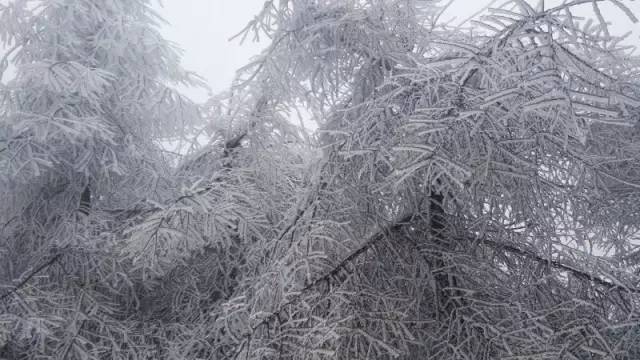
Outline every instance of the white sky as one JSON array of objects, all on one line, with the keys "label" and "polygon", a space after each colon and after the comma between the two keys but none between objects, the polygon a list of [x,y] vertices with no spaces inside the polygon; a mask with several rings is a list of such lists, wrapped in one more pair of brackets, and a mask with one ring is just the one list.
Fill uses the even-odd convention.
[{"label": "white sky", "polygon": [[[165,0],[159,12],[171,24],[163,29],[165,36],[176,43],[184,50],[183,65],[188,69],[196,72],[205,78],[214,94],[227,89],[230,85],[236,70],[247,63],[250,57],[259,53],[262,45],[254,43],[248,38],[242,46],[237,40],[229,42],[229,38],[241,30],[262,8],[265,0]],[[622,12],[609,4],[602,4],[602,9],[606,19],[612,21],[612,32],[620,34],[631,30],[635,31],[629,42],[640,47],[640,24],[632,24]],[[473,14],[487,4],[490,0],[456,0],[440,20],[446,20],[456,17],[455,24]],[[207,91],[194,89],[185,89],[184,93],[200,103],[208,98]],[[640,1],[622,0],[636,15],[640,18]],[[593,17],[592,5],[587,3],[584,7],[586,15]],[[547,0],[547,8],[562,1]],[[502,4],[506,0],[499,0],[496,4]]]},{"label": "white sky", "polygon": [[[236,70],[247,63],[250,57],[258,54],[261,49],[260,45],[253,42],[248,38],[241,46],[238,40],[228,41],[228,39],[239,32],[263,8],[264,0],[165,0],[159,12],[171,24],[163,29],[166,38],[176,43],[184,50],[183,65],[186,69],[193,71],[204,77],[214,94],[228,89],[233,79]],[[206,90],[184,89],[185,94],[197,101],[203,101],[208,98]]]}]

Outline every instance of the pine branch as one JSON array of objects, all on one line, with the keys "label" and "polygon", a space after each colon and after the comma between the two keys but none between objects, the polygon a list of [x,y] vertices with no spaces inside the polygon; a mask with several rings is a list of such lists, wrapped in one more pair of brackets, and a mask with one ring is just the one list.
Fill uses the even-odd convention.
[{"label": "pine branch", "polygon": [[[250,129],[256,126],[255,120],[251,126],[225,142],[223,147],[223,151],[219,159],[223,162],[223,169],[229,170],[233,168],[231,164],[232,151],[242,146],[242,141],[249,133]],[[130,219],[139,215],[149,215],[164,209],[156,206],[144,207],[133,209],[112,209],[105,212],[111,213],[124,219]],[[213,185],[208,185],[191,194],[181,196],[174,200],[169,206],[180,202],[183,200],[206,194],[213,189]],[[251,112],[251,116],[258,118],[268,103],[267,97],[263,96],[255,103],[255,109]],[[206,156],[211,153],[207,152],[190,161],[190,164],[201,161]],[[213,182],[221,182],[220,177],[213,179]]]},{"label": "pine branch", "polygon": [[[547,265],[558,270],[565,271],[570,273],[578,278],[584,279],[609,289],[616,289],[630,293],[640,294],[640,288],[628,287],[618,284],[612,282],[590,273],[586,271],[561,262],[557,260],[549,259],[543,257],[530,250],[520,248],[513,244],[503,243],[487,239],[477,239],[482,243],[487,245],[495,249],[505,251],[534,261],[540,264]],[[461,240],[474,241],[468,238],[458,238]]]},{"label": "pine branch", "polygon": [[413,218],[413,213],[402,217],[397,221],[370,236],[361,246],[346,257],[330,270],[306,286],[299,290],[298,294],[290,300],[285,303],[280,305],[278,309],[267,316],[257,324],[251,327],[249,332],[242,336],[243,340],[241,344],[243,344],[262,326],[268,325],[274,321],[279,320],[284,312],[286,307],[294,304],[301,300],[303,296],[324,284],[331,282],[332,279],[337,279],[340,273],[350,264],[384,238],[386,234],[399,230],[399,229]]},{"label": "pine branch", "polygon": [[[116,209],[101,209],[102,212],[112,214],[122,220],[132,219],[133,218],[140,215],[150,215],[164,209],[157,206],[143,206],[131,209],[122,208]],[[225,142],[223,153],[221,157],[223,161],[228,159],[230,157],[233,150],[241,146],[241,141],[249,132],[245,131]],[[181,196],[173,200],[173,204],[177,204],[183,200],[206,194],[208,192],[213,189],[213,186],[208,185],[191,194]],[[230,169],[231,167],[229,162],[225,161],[223,167],[226,169]],[[202,157],[198,157],[194,161],[199,161]]]},{"label": "pine branch", "polygon": [[49,259],[40,265],[25,277],[17,284],[11,289],[6,292],[0,296],[0,301],[5,299],[14,294],[29,282],[32,278],[58,261],[61,257],[63,253],[57,253]]},{"label": "pine branch", "polygon": [[[359,257],[384,238],[386,234],[399,230],[404,225],[410,222],[415,216],[415,214],[410,214],[402,217],[397,221],[386,227],[369,237],[367,241],[357,249],[347,256],[329,271],[301,289],[295,297],[283,304],[274,312],[267,316],[257,324],[251,327],[251,331],[247,333],[242,338],[249,339],[255,331],[262,326],[268,325],[274,321],[279,320],[284,312],[286,307],[294,304],[301,300],[303,296],[324,284],[330,283],[333,279],[339,279],[339,275],[349,264],[354,262]],[[619,285],[587,272],[587,271],[576,268],[556,260],[549,260],[539,255],[532,251],[520,248],[513,244],[508,244],[486,239],[477,239],[482,243],[490,247],[520,256],[539,263],[548,265],[556,269],[568,272],[579,278],[585,279],[591,281],[596,284],[611,289],[616,289],[627,292],[640,294],[640,289],[636,288]],[[459,237],[456,239],[471,242],[474,241],[467,237]]]}]

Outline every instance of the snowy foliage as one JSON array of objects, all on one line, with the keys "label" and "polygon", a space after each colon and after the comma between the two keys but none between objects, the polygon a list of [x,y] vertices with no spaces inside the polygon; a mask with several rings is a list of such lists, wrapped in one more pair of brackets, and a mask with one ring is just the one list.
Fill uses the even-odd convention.
[{"label": "snowy foliage", "polygon": [[[19,359],[635,359],[640,355],[640,60],[610,31],[599,5],[610,3],[635,21],[635,16],[618,0],[572,0],[556,6],[512,0],[474,20],[473,30],[451,27],[439,21],[446,4],[432,0],[270,0],[237,38],[267,37],[271,44],[239,73],[232,89],[197,107],[169,86],[177,84],[200,85],[198,78],[180,68],[178,52],[156,31],[159,20],[146,0],[14,0],[0,7],[0,37],[8,50],[1,66],[15,65],[17,74],[0,89],[0,358]],[[320,127],[313,137],[294,123],[300,113],[308,114]],[[580,19],[574,11],[588,4],[594,20]],[[167,152],[167,144],[178,144],[179,153]]]}]

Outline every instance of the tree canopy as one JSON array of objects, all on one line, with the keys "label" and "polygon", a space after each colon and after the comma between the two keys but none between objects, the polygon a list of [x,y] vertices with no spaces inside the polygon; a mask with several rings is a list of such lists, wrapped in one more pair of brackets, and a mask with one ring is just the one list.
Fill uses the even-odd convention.
[{"label": "tree canopy", "polygon": [[[570,0],[555,4],[510,0],[460,28],[441,21],[448,3],[435,0],[270,0],[236,38],[268,37],[268,47],[238,72],[231,90],[196,105],[172,88],[177,85],[203,86],[200,78],[180,67],[179,51],[157,31],[161,20],[148,0],[13,0],[0,6],[0,38],[7,50],[0,60],[0,71],[13,65],[16,74],[0,85],[0,299],[0,359],[637,359],[640,354],[640,63],[623,37],[610,31],[602,5],[609,4],[633,21],[638,21],[621,0]],[[314,133],[304,130],[308,120],[318,125]],[[577,16],[587,8],[593,19]]]}]

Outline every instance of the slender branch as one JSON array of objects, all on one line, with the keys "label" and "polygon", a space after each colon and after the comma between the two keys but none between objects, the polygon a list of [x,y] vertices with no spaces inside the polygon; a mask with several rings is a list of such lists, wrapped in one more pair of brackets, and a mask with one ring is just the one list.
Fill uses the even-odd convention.
[{"label": "slender branch", "polygon": [[[543,257],[530,250],[520,248],[513,244],[503,243],[487,239],[479,239],[477,240],[495,249],[501,250],[518,255],[541,264],[546,264],[556,269],[568,272],[577,277],[588,280],[598,285],[611,289],[618,289],[625,292],[640,294],[640,288],[628,287],[618,284],[612,282],[590,273],[586,271],[561,262],[557,260],[549,259]],[[467,238],[459,238],[459,240],[471,240]]]},{"label": "slender branch", "polygon": [[[148,215],[163,210],[163,208],[156,206],[147,207],[143,206],[130,209],[123,208],[113,209],[101,209],[101,212],[113,214],[114,216],[126,219],[130,219],[140,215]],[[248,132],[245,131],[225,142],[223,153],[221,157],[222,160],[226,160],[230,157],[233,150],[241,146],[242,140],[247,136]],[[173,205],[186,199],[205,194],[214,188],[210,184],[191,194],[181,196],[173,200]],[[232,168],[229,162],[225,161],[223,167],[226,169]],[[193,162],[198,162],[207,153],[194,159]]]},{"label": "slender branch", "polygon": [[366,240],[361,246],[346,257],[330,270],[299,290],[298,294],[285,303],[280,305],[278,309],[267,316],[257,324],[251,327],[249,331],[242,336],[243,340],[242,345],[246,340],[250,338],[255,331],[262,326],[267,325],[274,321],[281,319],[281,316],[287,306],[295,304],[306,294],[313,290],[318,288],[323,284],[330,282],[332,279],[336,279],[340,273],[344,269],[351,263],[380,241],[385,238],[385,235],[399,229],[413,218],[413,213],[402,217],[397,221],[375,233]]},{"label": "slender branch", "polygon": [[48,260],[40,265],[25,277],[17,284],[11,289],[6,292],[0,296],[0,302],[15,293],[28,283],[32,278],[47,268],[55,263],[60,259],[62,255],[61,253],[57,253]]}]

